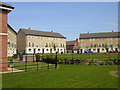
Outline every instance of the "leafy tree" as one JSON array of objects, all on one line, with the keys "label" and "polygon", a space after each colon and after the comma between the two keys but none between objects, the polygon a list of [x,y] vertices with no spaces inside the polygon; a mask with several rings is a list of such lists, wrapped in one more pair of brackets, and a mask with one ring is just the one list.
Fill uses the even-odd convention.
[{"label": "leafy tree", "polygon": [[105,47],[106,51],[107,53],[108,46],[106,42],[104,49]]}]

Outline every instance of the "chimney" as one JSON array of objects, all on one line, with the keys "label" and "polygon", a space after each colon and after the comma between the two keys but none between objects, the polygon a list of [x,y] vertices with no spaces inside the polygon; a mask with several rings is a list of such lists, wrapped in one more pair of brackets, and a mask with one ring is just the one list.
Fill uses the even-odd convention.
[{"label": "chimney", "polygon": [[111,31],[114,32],[114,30]]},{"label": "chimney", "polygon": [[89,34],[89,31],[88,32]]},{"label": "chimney", "polygon": [[76,38],[76,41],[78,41],[78,38]]},{"label": "chimney", "polygon": [[30,26],[28,29],[31,30]]},{"label": "chimney", "polygon": [[52,29],[51,32],[53,32]]}]

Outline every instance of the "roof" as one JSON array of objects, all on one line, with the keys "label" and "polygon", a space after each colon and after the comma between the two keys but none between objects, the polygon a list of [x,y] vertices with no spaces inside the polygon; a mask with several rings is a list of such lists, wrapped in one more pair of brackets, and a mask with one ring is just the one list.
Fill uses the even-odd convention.
[{"label": "roof", "polygon": [[103,33],[90,33],[80,34],[80,39],[91,38],[109,38],[116,37],[120,37],[120,32],[105,32]]},{"label": "roof", "polygon": [[74,41],[68,41],[67,40],[66,45],[75,45],[76,41],[77,40],[72,40]]},{"label": "roof", "polygon": [[[23,31],[26,35],[30,35],[41,36],[54,37],[63,38],[67,38],[65,37],[59,33],[52,32],[42,31],[37,30],[25,29],[20,29],[19,31]],[[20,32],[18,32],[18,33],[19,33]]]},{"label": "roof", "polygon": [[11,5],[1,2],[0,1],[0,6],[9,8],[13,9],[15,8]]},{"label": "roof", "polygon": [[16,34],[18,33],[8,24],[8,27]]}]

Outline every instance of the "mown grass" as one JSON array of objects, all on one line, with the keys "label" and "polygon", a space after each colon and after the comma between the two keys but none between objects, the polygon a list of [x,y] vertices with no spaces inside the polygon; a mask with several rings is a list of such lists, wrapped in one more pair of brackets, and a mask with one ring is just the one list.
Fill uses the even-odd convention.
[{"label": "mown grass", "polygon": [[99,66],[93,65],[60,65],[59,64],[58,69],[54,69],[48,70],[49,69],[38,71],[28,72],[24,72],[12,74],[3,74],[2,78],[3,80],[3,88],[118,88],[118,77],[115,76],[115,71],[119,70],[117,65],[97,65]]}]

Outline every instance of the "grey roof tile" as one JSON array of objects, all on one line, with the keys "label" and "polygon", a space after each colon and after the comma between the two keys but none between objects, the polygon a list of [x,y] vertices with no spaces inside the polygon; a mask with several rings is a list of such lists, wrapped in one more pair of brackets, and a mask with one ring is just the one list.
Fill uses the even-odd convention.
[{"label": "grey roof tile", "polygon": [[107,32],[103,33],[90,33],[80,34],[80,39],[81,39],[84,38],[82,39],[89,38],[109,38],[116,37],[120,37],[120,32]]},{"label": "grey roof tile", "polygon": [[25,29],[19,29],[22,30],[26,35],[30,35],[43,36],[54,37],[65,38],[67,37],[65,37],[59,33],[52,32],[42,31],[37,30]]}]

